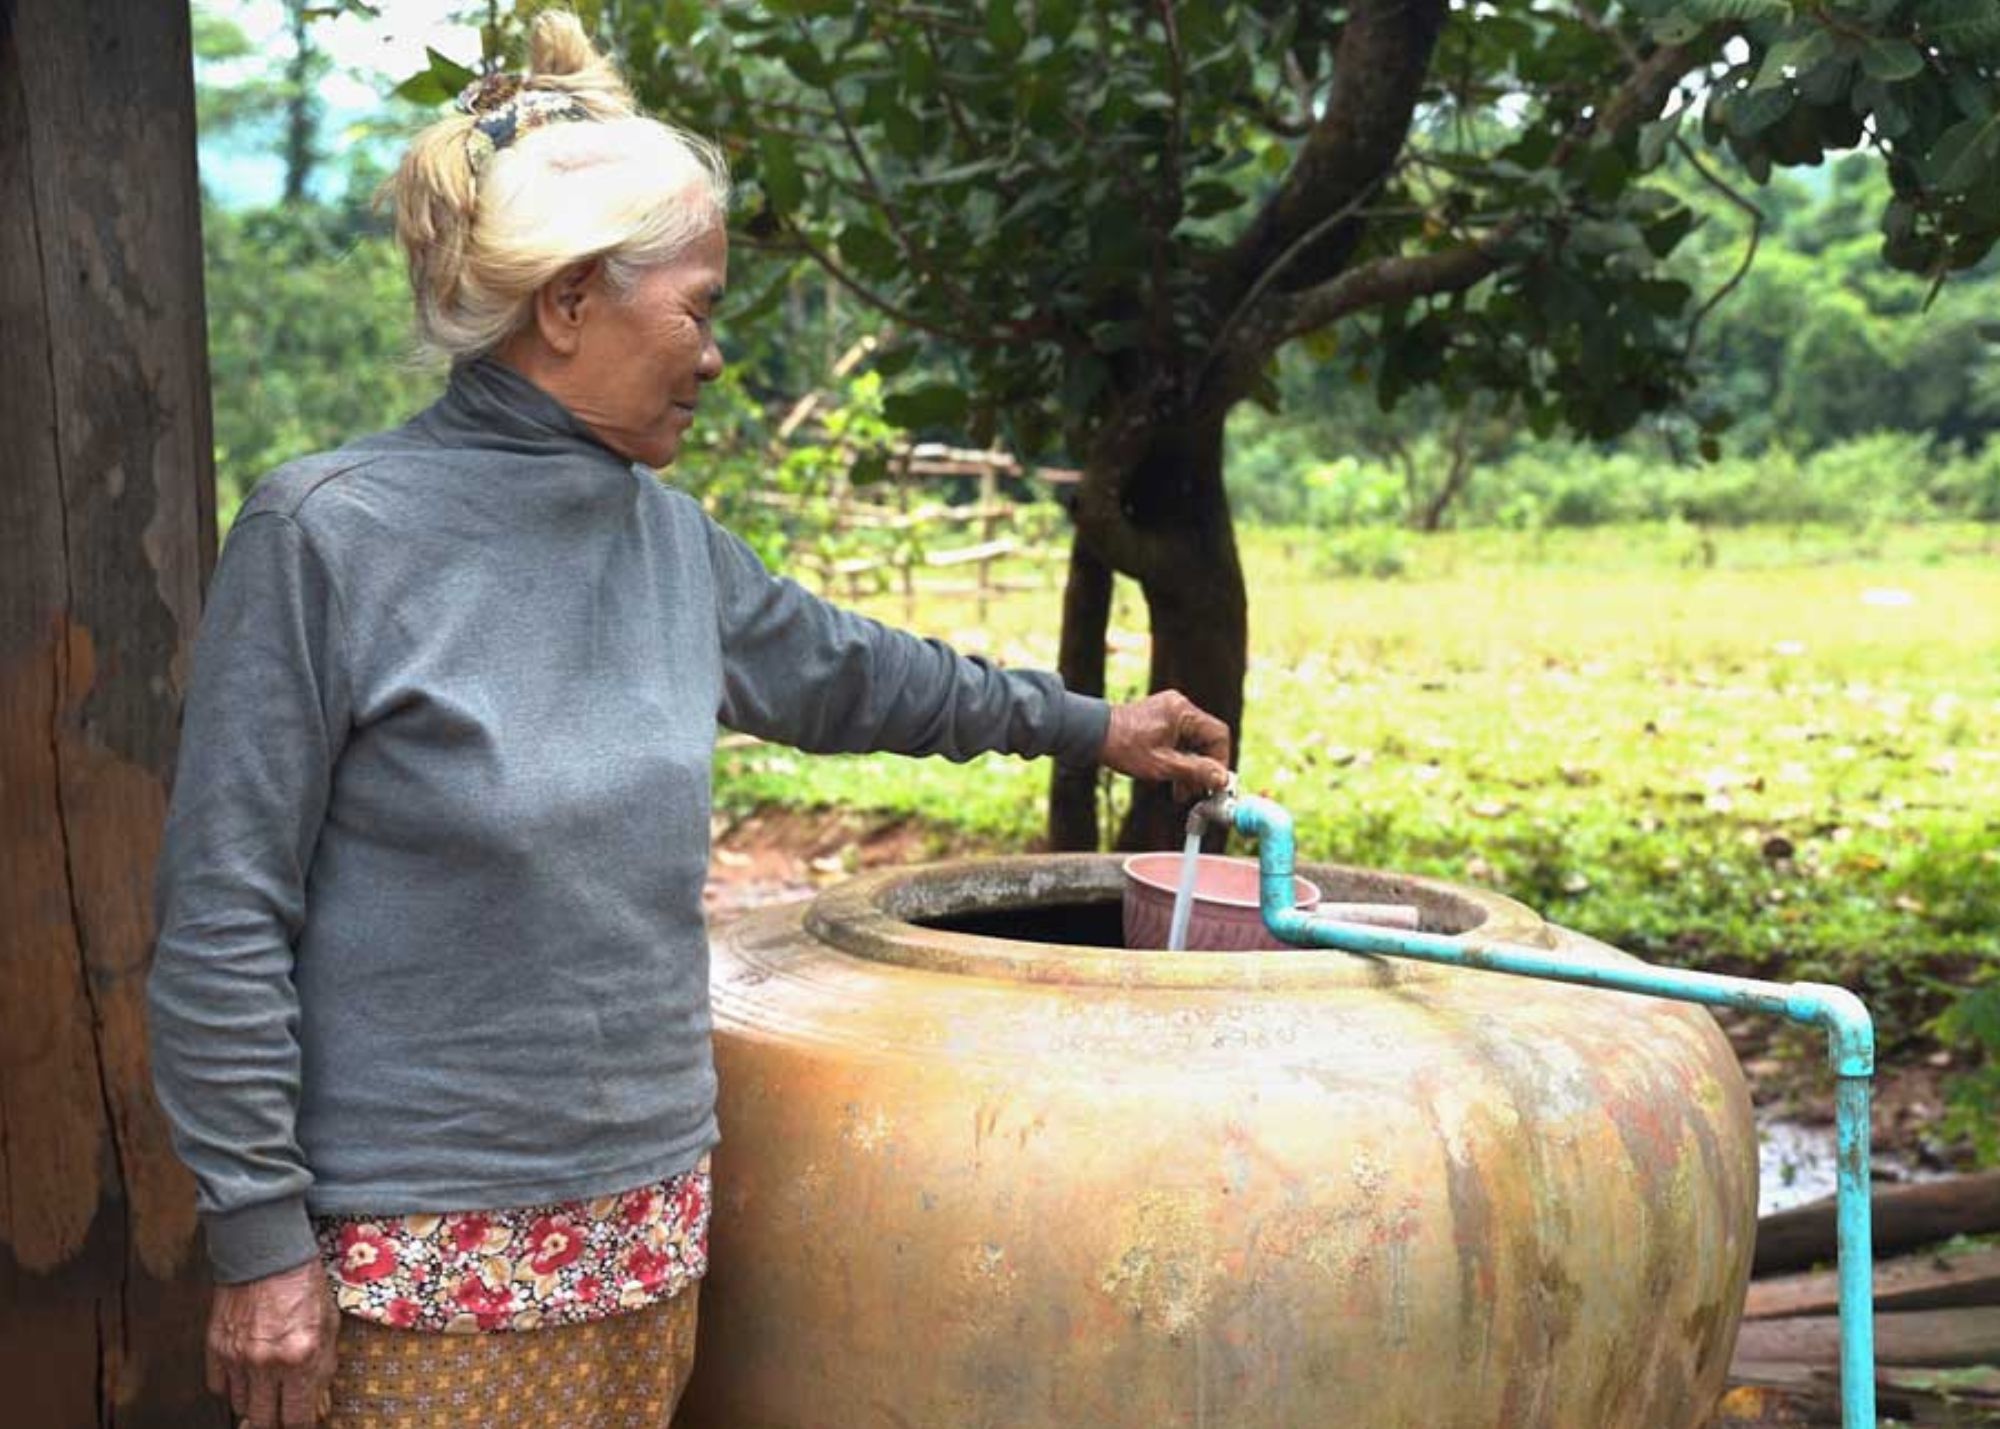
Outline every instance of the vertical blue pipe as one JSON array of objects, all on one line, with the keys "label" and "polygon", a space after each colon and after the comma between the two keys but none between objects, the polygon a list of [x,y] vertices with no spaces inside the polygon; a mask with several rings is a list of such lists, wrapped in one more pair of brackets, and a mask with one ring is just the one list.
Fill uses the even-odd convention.
[{"label": "vertical blue pipe", "polygon": [[1838,1255],[1843,1423],[1848,1428],[1876,1425],[1872,1281],[1872,1238],[1869,1140],[1871,1084],[1868,1076],[1841,1075],[1836,1087]]},{"label": "vertical blue pipe", "polygon": [[1269,931],[1287,943],[1417,960],[1774,1015],[1826,1029],[1837,1082],[1838,1207],[1842,1429],[1876,1429],[1873,1333],[1869,1115],[1874,1049],[1872,1020],[1864,1004],[1844,988],[1812,983],[1784,984],[1663,968],[1643,963],[1579,963],[1519,945],[1468,944],[1435,935],[1336,923],[1298,910],[1294,905],[1294,832],[1291,817],[1280,805],[1256,796],[1221,795],[1197,807],[1196,818],[1221,818],[1258,842],[1261,912]]}]

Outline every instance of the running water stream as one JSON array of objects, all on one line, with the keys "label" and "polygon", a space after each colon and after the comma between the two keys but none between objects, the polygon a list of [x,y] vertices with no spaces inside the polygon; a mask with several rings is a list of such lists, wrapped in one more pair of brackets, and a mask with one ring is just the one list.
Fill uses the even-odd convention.
[{"label": "running water stream", "polygon": [[1184,951],[1194,893],[1198,875],[1203,832],[1197,827],[1188,833],[1185,841],[1170,925],[1168,944],[1168,951]]}]

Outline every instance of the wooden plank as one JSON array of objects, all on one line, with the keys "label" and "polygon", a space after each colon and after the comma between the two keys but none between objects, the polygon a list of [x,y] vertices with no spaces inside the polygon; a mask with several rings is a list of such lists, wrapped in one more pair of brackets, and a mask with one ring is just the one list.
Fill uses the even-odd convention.
[{"label": "wooden plank", "polygon": [[[1817,1429],[1840,1429],[1838,1374],[1830,1367],[1819,1368],[1787,1363],[1766,1364],[1738,1361],[1731,1368],[1731,1385],[1708,1429],[1790,1429],[1798,1425]],[[1933,1370],[1890,1367],[1877,1370],[1878,1416],[1902,1425],[1962,1428],[1993,1423],[2000,1410],[2000,1370],[1981,1368]]]},{"label": "wooden plank", "polygon": [[[1925,1367],[2000,1365],[2000,1305],[1975,1307],[1876,1314],[1875,1321],[1877,1365]],[[1833,1366],[1838,1364],[1839,1324],[1836,1316],[1808,1316],[1743,1322],[1739,1332],[1735,1355],[1736,1361]]]},{"label": "wooden plank", "polygon": [[927,552],[923,557],[924,565],[935,568],[943,568],[988,561],[1013,554],[1019,550],[1019,544],[1011,538],[1002,538],[955,550]]},{"label": "wooden plank", "polygon": [[227,1424],[201,1385],[206,1297],[189,1178],[172,1155],[147,1071],[142,998],[152,939],[150,888],[202,587],[215,545],[188,9],[150,0],[15,0],[0,23],[0,204],[9,234],[0,251],[0,425],[9,435],[9,471],[0,485],[0,951],[0,1310],[0,1371],[7,1423],[127,1429]]},{"label": "wooden plank", "polygon": [[[1873,1193],[1873,1244],[1876,1257],[1890,1257],[1959,1235],[2000,1231],[2000,1171],[1879,1189]],[[1830,1198],[1762,1219],[1758,1225],[1753,1275],[1759,1278],[1807,1269],[1835,1258],[1836,1201]]]},{"label": "wooden plank", "polygon": [[[2000,1305],[2000,1249],[1981,1249],[1946,1258],[1938,1256],[1914,1256],[1876,1263],[1874,1275],[1874,1293],[1877,1311],[1934,1309],[1983,1304]],[[1838,1276],[1835,1270],[1803,1273],[1752,1282],[1743,1315],[1747,1320],[1838,1312]]]}]

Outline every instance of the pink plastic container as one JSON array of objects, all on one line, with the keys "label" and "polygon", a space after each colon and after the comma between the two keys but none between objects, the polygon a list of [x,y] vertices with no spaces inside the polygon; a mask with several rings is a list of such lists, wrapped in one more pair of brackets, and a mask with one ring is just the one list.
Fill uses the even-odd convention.
[{"label": "pink plastic container", "polygon": [[[1188,950],[1219,951],[1279,950],[1287,946],[1271,936],[1263,925],[1259,903],[1259,870],[1255,860],[1201,854],[1187,936]],[[1127,949],[1166,949],[1183,856],[1177,851],[1137,854],[1124,861],[1123,932]],[[1295,907],[1310,910],[1319,906],[1320,888],[1303,877],[1294,877]]]}]

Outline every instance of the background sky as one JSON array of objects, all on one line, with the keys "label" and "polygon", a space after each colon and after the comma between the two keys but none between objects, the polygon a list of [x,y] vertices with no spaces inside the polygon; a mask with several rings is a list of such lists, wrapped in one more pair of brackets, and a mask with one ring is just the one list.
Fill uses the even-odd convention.
[{"label": "background sky", "polygon": [[[452,12],[466,9],[466,0],[378,0],[381,17],[374,20],[349,14],[313,21],[313,40],[336,66],[318,88],[324,108],[323,142],[336,160],[321,176],[321,184],[338,183],[342,169],[337,155],[357,138],[353,128],[364,119],[378,116],[384,99],[397,84],[427,66],[427,46],[471,68],[479,58],[478,30],[472,25],[452,22]],[[204,143],[201,154],[201,174],[216,200],[233,206],[269,203],[279,198],[284,169],[274,144],[266,140]],[[196,0],[196,9],[234,23],[252,43],[253,58],[209,67],[219,83],[282,64],[292,51],[284,7],[276,0]]]}]

